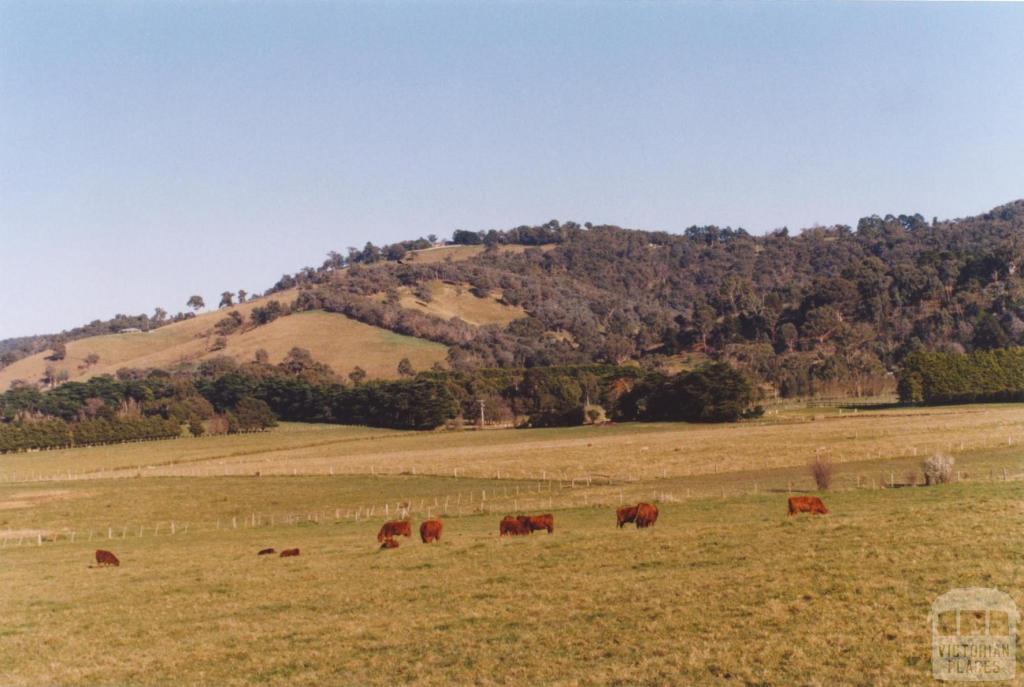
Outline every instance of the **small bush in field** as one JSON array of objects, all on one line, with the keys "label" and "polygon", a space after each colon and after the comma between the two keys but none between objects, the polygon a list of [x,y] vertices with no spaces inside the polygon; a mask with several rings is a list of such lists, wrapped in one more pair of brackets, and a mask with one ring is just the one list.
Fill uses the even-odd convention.
[{"label": "small bush in field", "polygon": [[937,453],[923,462],[922,468],[924,475],[926,485],[944,484],[952,481],[955,459],[951,456],[945,454]]},{"label": "small bush in field", "polygon": [[834,477],[835,467],[833,463],[827,459],[821,457],[817,457],[809,463],[809,470],[819,490],[828,490],[832,483]]}]

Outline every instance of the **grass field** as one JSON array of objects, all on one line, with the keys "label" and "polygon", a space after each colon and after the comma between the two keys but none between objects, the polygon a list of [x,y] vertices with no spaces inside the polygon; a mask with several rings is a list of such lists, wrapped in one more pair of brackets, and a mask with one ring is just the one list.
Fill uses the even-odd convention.
[{"label": "grass field", "polygon": [[[936,596],[954,587],[997,587],[1024,605],[1024,453],[1017,447],[1023,412],[1008,406],[843,413],[781,413],[768,420],[734,426],[622,425],[601,428],[416,434],[348,427],[284,425],[273,432],[0,457],[0,476],[36,468],[54,480],[0,484],[0,684],[549,685],[930,685],[929,605]],[[785,517],[786,493],[812,489],[803,464],[821,447],[845,456],[834,491],[823,495],[832,512],[825,518]],[[417,523],[425,512],[445,513],[446,532],[440,546],[403,539],[399,550],[379,551],[374,538],[384,507],[410,506]],[[914,440],[946,447],[964,436],[954,449],[963,482],[936,487],[882,488],[888,474],[901,478],[924,457],[908,455]],[[556,515],[556,533],[506,540],[497,537],[497,520],[507,511],[549,509]],[[615,529],[614,506],[643,498],[658,500],[662,518],[652,530]],[[539,479],[532,473],[581,471],[634,459],[645,465],[627,481]],[[112,549],[123,560],[120,569],[88,568],[96,547]],[[265,546],[302,548],[295,560],[254,556]],[[96,471],[126,466],[145,477],[111,479]],[[80,479],[55,479],[69,469]],[[224,467],[246,471],[224,477]]]},{"label": "grass field", "polygon": [[917,462],[936,451],[967,455],[1024,445],[1024,405],[1008,404],[970,407],[898,408],[851,413],[840,409],[786,410],[760,421],[728,425],[694,425],[670,423],[639,423],[557,429],[417,433],[334,426],[286,425],[272,432],[248,437],[208,437],[140,445],[97,447],[0,457],[0,483],[15,473],[57,476],[70,470],[76,473],[151,465],[165,466],[145,474],[173,475],[192,474],[204,467],[220,475],[225,469],[240,473],[328,473],[415,472],[429,474],[528,479],[577,479],[595,475],[626,481],[802,467],[818,453],[839,463],[902,459]]}]

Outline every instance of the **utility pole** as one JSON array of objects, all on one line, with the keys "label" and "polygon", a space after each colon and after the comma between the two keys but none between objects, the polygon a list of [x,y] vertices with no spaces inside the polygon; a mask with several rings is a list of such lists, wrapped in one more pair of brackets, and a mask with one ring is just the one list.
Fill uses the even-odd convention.
[{"label": "utility pole", "polygon": [[478,402],[480,407],[479,426],[482,429],[485,423],[485,400],[479,398]]}]

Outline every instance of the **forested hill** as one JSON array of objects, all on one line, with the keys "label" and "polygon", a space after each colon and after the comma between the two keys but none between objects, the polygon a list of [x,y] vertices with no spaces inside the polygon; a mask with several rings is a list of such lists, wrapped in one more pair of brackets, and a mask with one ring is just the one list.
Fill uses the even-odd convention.
[{"label": "forested hill", "polygon": [[[372,247],[283,279],[276,288],[303,287],[295,307],[339,311],[366,322],[446,343],[454,366],[532,366],[565,363],[643,361],[656,365],[673,355],[694,351],[740,364],[787,396],[814,393],[869,393],[892,384],[890,373],[908,353],[920,349],[955,351],[997,348],[1024,343],[1024,281],[1019,270],[1024,257],[1024,201],[1015,201],[973,218],[928,222],[920,214],[863,218],[856,226],[815,227],[790,236],[785,230],[762,236],[716,226],[692,227],[681,234],[627,230],[619,227],[549,223],[543,226],[482,233],[456,232],[455,241],[484,248],[469,259],[425,262],[408,258],[406,245]],[[503,303],[522,308],[528,316],[504,326],[473,327],[459,321],[446,321],[405,306],[405,290],[430,296],[427,286],[438,281],[468,285],[477,296],[497,295]]]},{"label": "forested hill", "polygon": [[306,310],[337,312],[364,323],[449,346],[448,365],[455,368],[535,366],[635,360],[646,366],[672,365],[682,355],[723,359],[739,365],[783,395],[869,393],[895,386],[890,374],[915,350],[974,351],[1024,344],[1024,201],[1015,201],[976,217],[945,221],[909,215],[863,218],[855,226],[812,227],[791,236],[785,229],[763,236],[716,226],[691,227],[681,234],[630,230],[612,226],[551,222],[546,225],[485,232],[456,231],[452,246],[437,249],[429,239],[330,254],[324,264],[283,277],[267,294],[289,295],[275,318]]}]

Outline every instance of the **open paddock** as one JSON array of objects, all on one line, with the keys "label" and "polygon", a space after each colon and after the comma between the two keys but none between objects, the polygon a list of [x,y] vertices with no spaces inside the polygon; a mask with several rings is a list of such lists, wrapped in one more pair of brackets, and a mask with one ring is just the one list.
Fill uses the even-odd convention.
[{"label": "open paddock", "polygon": [[[190,533],[186,536],[130,538],[103,543],[121,559],[120,569],[90,569],[95,541],[1,549],[6,594],[0,595],[0,683],[18,685],[53,683],[157,685],[178,682],[231,685],[556,684],[628,684],[922,684],[930,677],[928,607],[934,597],[952,587],[977,585],[1007,589],[1021,603],[1023,544],[1020,482],[847,492],[825,495],[831,516],[786,518],[784,494],[766,494],[661,504],[661,518],[652,530],[615,529],[613,511],[606,507],[555,510],[556,533],[502,540],[497,537],[498,513],[448,519],[442,543],[428,546],[403,538],[397,551],[379,551],[374,537],[382,519]],[[68,503],[54,500],[36,506],[39,521],[56,520]],[[256,557],[258,549],[300,547],[298,558]],[[146,480],[120,482],[127,492],[146,487]],[[151,514],[139,499],[140,517]]]},{"label": "open paddock", "polygon": [[1024,404],[1004,404],[955,407],[867,410],[839,415],[837,410],[812,416],[782,413],[767,420],[723,425],[701,425],[670,423],[633,423],[559,429],[411,432],[341,426],[285,424],[272,431],[253,435],[225,436],[0,456],[0,482],[47,477],[64,479],[148,476],[199,476],[260,474],[430,474],[444,476],[533,480],[571,480],[596,475],[625,482],[748,471],[802,467],[817,454],[842,464],[887,459],[921,460],[939,450],[956,455],[1024,446]]}]

